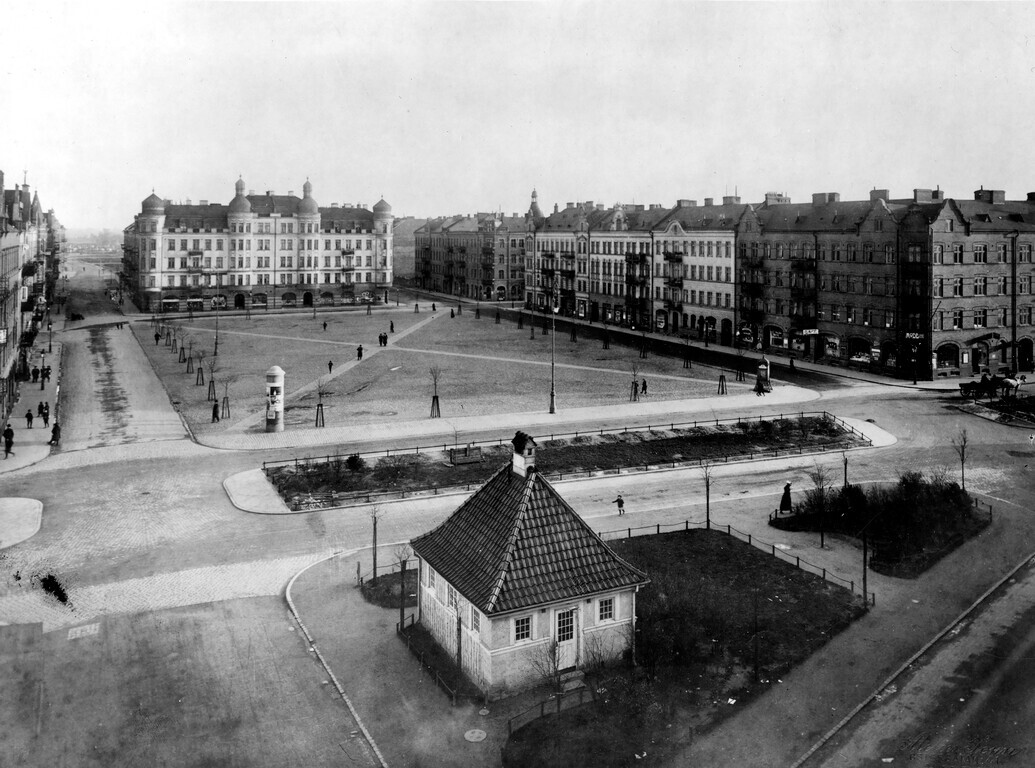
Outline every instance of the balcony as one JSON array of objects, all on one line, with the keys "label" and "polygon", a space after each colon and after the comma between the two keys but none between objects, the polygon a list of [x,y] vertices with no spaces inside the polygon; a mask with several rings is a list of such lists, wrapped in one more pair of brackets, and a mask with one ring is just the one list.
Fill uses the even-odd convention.
[{"label": "balcony", "polygon": [[646,254],[640,254],[629,252],[625,253],[625,260],[627,265],[635,265],[648,263],[649,256]]},{"label": "balcony", "polygon": [[741,259],[740,265],[749,268],[759,268],[764,266],[765,260],[764,256],[757,254],[753,255],[748,255]]},{"label": "balcony", "polygon": [[555,270],[552,266],[548,267],[544,266],[540,268],[540,272],[544,277],[551,278],[555,275]]},{"label": "balcony", "polygon": [[800,284],[792,284],[790,288],[790,294],[792,299],[814,298],[817,294],[816,285]]},{"label": "balcony", "polygon": [[482,246],[481,252],[483,256],[494,256],[495,254],[494,248],[491,246]]},{"label": "balcony", "polygon": [[491,252],[488,254],[483,253],[481,257],[480,262],[483,267],[495,267],[495,255]]},{"label": "balcony", "polygon": [[665,310],[669,311],[673,311],[682,312],[683,306],[681,302],[677,300],[673,299],[665,299],[663,303]]},{"label": "balcony", "polygon": [[816,262],[814,259],[792,258],[790,261],[790,266],[792,270],[805,271],[814,271],[816,268]]},{"label": "balcony", "polygon": [[644,276],[631,271],[626,273],[625,278],[626,285],[645,285],[647,278]]},{"label": "balcony", "polygon": [[741,295],[752,298],[761,298],[765,292],[765,288],[764,284],[757,282],[745,282],[741,284],[740,289]]},{"label": "balcony", "polygon": [[684,284],[684,278],[681,276],[669,276],[665,280],[666,287],[675,288],[682,288]]},{"label": "balcony", "polygon": [[663,254],[664,260],[665,262],[681,264],[683,260],[683,255],[685,255],[680,252],[676,252],[666,251]]}]

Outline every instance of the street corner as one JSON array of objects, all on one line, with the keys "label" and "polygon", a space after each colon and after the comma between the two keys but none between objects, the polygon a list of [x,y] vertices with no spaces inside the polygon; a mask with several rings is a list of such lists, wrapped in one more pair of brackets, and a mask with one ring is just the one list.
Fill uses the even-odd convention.
[{"label": "street corner", "polygon": [[296,514],[284,502],[266,477],[262,469],[257,468],[237,473],[226,478],[223,482],[223,486],[231,503],[239,510],[255,514]]},{"label": "street corner", "polygon": [[39,530],[41,525],[43,505],[39,500],[19,497],[0,498],[0,549],[7,548],[33,537]]}]

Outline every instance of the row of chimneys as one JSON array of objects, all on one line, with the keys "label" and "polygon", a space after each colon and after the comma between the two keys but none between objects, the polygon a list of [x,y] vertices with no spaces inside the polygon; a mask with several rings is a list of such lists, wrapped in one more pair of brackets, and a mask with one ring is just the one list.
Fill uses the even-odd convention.
[{"label": "row of chimneys", "polygon": [[[605,210],[605,204],[591,201],[583,202],[566,202],[566,209],[572,209],[578,207],[584,206],[588,209]],[[658,210],[667,209],[667,207],[661,204],[653,203],[646,205],[627,205],[626,208],[633,210],[641,211],[645,209],[650,210]],[[741,200],[740,196],[724,196],[722,199],[722,205],[733,205],[740,204]],[[697,206],[697,200],[679,199],[676,205],[681,208]],[[714,198],[704,198],[704,206],[710,206],[714,205]],[[555,203],[554,212],[558,213],[558,207]]]},{"label": "row of chimneys", "polygon": [[[201,206],[211,205],[208,200],[200,200],[198,204]],[[272,190],[266,190],[266,196],[271,197],[277,194]],[[337,208],[341,207],[339,203],[334,202],[329,206],[332,208]],[[187,205],[192,205],[192,200],[188,197],[183,204]],[[356,208],[364,208],[367,206],[363,203],[357,203]],[[255,191],[249,190],[248,195],[253,196]],[[293,191],[288,191],[287,195],[290,196],[294,195]],[[210,203],[213,205],[221,205],[221,203]]]}]

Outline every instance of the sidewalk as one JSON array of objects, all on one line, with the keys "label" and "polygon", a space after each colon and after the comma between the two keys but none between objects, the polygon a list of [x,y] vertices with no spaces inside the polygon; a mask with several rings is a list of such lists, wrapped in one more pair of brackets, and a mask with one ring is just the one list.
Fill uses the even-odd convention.
[{"label": "sidewalk", "polygon": [[[487,704],[487,714],[481,715],[483,704],[461,700],[453,707],[448,696],[430,678],[394,631],[400,615],[397,609],[384,609],[365,602],[355,584],[356,563],[370,568],[369,550],[358,553],[336,556],[309,568],[297,578],[289,593],[301,619],[377,745],[389,766],[419,765],[423,768],[490,768],[500,765],[500,751],[506,739],[508,719],[547,698],[545,692],[530,693]],[[486,732],[486,738],[479,742],[468,742],[463,735],[474,728]]]},{"label": "sidewalk", "polygon": [[[50,455],[52,447],[48,445],[53,425],[60,419],[59,404],[59,394],[61,370],[62,342],[53,341],[52,352],[48,352],[48,341],[37,338],[37,344],[33,347],[29,357],[30,368],[41,363],[41,356],[52,369],[51,379],[41,387],[40,382],[24,381],[18,383],[18,395],[8,420],[15,433],[12,455],[0,461],[0,473],[10,472],[36,463]],[[50,406],[50,427],[44,427],[42,418],[37,416],[39,402],[48,402]],[[32,429],[27,428],[25,414],[30,409],[34,416]]]}]

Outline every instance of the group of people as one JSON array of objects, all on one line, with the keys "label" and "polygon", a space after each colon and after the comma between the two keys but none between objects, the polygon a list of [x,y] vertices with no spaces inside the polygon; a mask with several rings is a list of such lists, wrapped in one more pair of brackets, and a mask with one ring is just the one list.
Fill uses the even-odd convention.
[{"label": "group of people", "polygon": [[39,366],[34,366],[31,371],[32,379],[32,383],[40,383],[41,377],[43,382],[49,381],[51,377],[51,366],[45,364],[42,368]]},{"label": "group of people", "polygon": [[388,347],[388,333],[382,333],[378,335],[379,346],[384,347]]},{"label": "group of people", "polygon": [[[40,401],[35,415],[42,419],[44,427],[48,427],[49,423],[50,409],[49,402]],[[25,414],[28,429],[32,429],[33,425],[34,415],[31,407]]]},{"label": "group of people", "polygon": [[[4,459],[6,460],[13,452],[13,446],[15,434],[11,424],[7,423],[5,428],[2,433],[4,445]],[[61,434],[61,427],[56,420],[52,427],[50,440],[46,444],[54,446],[59,445]],[[49,408],[43,412],[44,424],[47,425],[49,417]],[[32,411],[27,412],[27,420],[29,423],[29,428],[32,428],[31,424],[32,418]]]}]

